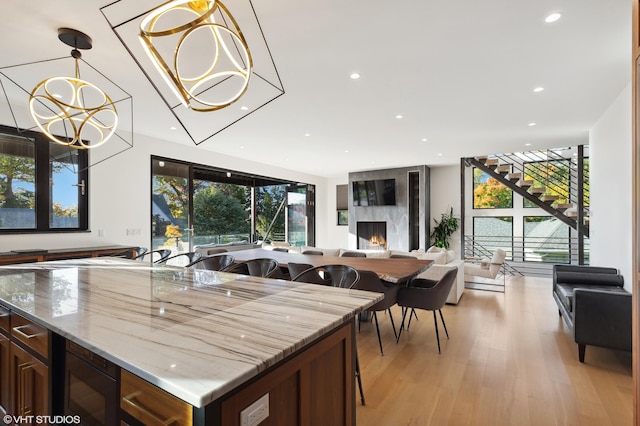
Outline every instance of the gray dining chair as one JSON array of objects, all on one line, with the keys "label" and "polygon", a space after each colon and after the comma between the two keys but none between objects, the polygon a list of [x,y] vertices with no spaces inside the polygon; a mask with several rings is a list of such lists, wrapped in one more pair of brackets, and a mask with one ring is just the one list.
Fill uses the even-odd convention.
[{"label": "gray dining chair", "polygon": [[270,258],[256,258],[258,259],[253,259],[242,262],[236,263],[224,270],[226,272],[241,274],[266,278],[278,278],[281,273],[278,261]]},{"label": "gray dining chair", "polygon": [[375,322],[376,330],[380,348],[381,355],[384,355],[377,315],[376,312],[381,311],[387,311],[389,316],[394,334],[394,337],[397,341],[398,335],[395,326],[392,313],[390,308],[397,303],[397,296],[400,286],[394,284],[386,286],[374,271],[359,270],[360,280],[352,287],[355,289],[376,292],[384,294],[384,299],[366,310],[371,313]]},{"label": "gray dining chair", "polygon": [[[459,269],[455,268],[446,272],[444,276],[438,281],[423,279],[414,279],[405,287],[400,287],[397,297],[397,304],[404,308],[401,326],[396,340],[398,343],[404,327],[407,312],[413,312],[414,309],[418,309],[429,310],[433,312],[434,323],[438,345],[438,352],[441,353],[438,326],[436,312],[438,310],[447,338],[449,337],[443,315],[441,310],[445,303],[448,295],[455,281]],[[406,331],[408,331],[410,326],[412,317],[410,313]]]},{"label": "gray dining chair", "polygon": [[234,256],[226,254],[217,255],[207,256],[201,258],[195,261],[187,266],[197,269],[202,269],[214,271],[223,271],[232,265],[234,261]]},{"label": "gray dining chair", "polygon": [[146,251],[134,257],[134,260],[141,261],[146,260],[150,262],[155,263],[161,262],[168,258],[171,254],[171,250],[167,249],[157,249],[150,251]]}]

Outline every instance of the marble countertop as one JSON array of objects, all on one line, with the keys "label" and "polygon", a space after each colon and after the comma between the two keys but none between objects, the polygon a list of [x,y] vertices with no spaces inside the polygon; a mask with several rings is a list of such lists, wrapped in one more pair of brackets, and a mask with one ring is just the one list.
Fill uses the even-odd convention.
[{"label": "marble countertop", "polygon": [[55,332],[87,348],[196,407],[204,406],[347,321],[357,313],[382,299],[382,294],[200,270],[185,270],[114,258],[94,258],[4,266],[0,266],[0,297],[6,304]]}]

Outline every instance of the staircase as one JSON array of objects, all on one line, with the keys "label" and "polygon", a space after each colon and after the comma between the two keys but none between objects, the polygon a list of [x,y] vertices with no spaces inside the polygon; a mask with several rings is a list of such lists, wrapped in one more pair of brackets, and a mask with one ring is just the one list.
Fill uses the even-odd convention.
[{"label": "staircase", "polygon": [[588,171],[585,170],[583,158],[583,147],[579,145],[577,155],[567,158],[554,150],[535,151],[468,158],[464,160],[466,166],[474,166],[481,170],[532,203],[577,231],[580,240],[589,236],[589,213],[585,201],[589,198],[588,186],[584,184],[588,181]]}]

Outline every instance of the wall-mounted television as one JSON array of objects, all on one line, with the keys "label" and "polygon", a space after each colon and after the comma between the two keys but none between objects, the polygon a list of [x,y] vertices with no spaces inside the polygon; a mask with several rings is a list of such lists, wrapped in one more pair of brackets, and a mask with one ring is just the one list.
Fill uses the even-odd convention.
[{"label": "wall-mounted television", "polygon": [[353,191],[353,206],[373,206],[396,205],[395,179],[383,179],[379,180],[352,181]]}]

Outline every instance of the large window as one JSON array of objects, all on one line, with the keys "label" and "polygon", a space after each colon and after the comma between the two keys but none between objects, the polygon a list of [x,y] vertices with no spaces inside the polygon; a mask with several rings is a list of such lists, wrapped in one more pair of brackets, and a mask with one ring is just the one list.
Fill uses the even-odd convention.
[{"label": "large window", "polygon": [[0,233],[45,232],[52,232],[88,229],[88,204],[87,200],[88,176],[86,169],[88,162],[88,151],[71,148],[53,143],[39,133],[25,131],[18,133],[15,128],[0,126]]},{"label": "large window", "polygon": [[191,251],[194,247],[207,245],[218,246],[264,241],[286,241],[293,245],[314,245],[313,211],[306,208],[309,195],[308,188],[314,185],[302,185],[276,179],[250,175],[233,171],[216,169],[167,159],[152,158],[152,248],[168,248],[177,252]]},{"label": "large window", "polygon": [[496,248],[502,248],[507,254],[507,258],[512,258],[513,248],[513,217],[509,216],[502,216],[498,217],[473,217],[473,257],[491,257]]},{"label": "large window", "polygon": [[489,175],[478,168],[473,168],[473,209],[482,209],[511,208],[513,205],[513,191]]},{"label": "large window", "polygon": [[571,251],[570,229],[568,225],[561,221],[551,216],[525,216],[523,221],[524,249],[524,261],[531,261],[551,263],[570,263],[570,249]]}]

